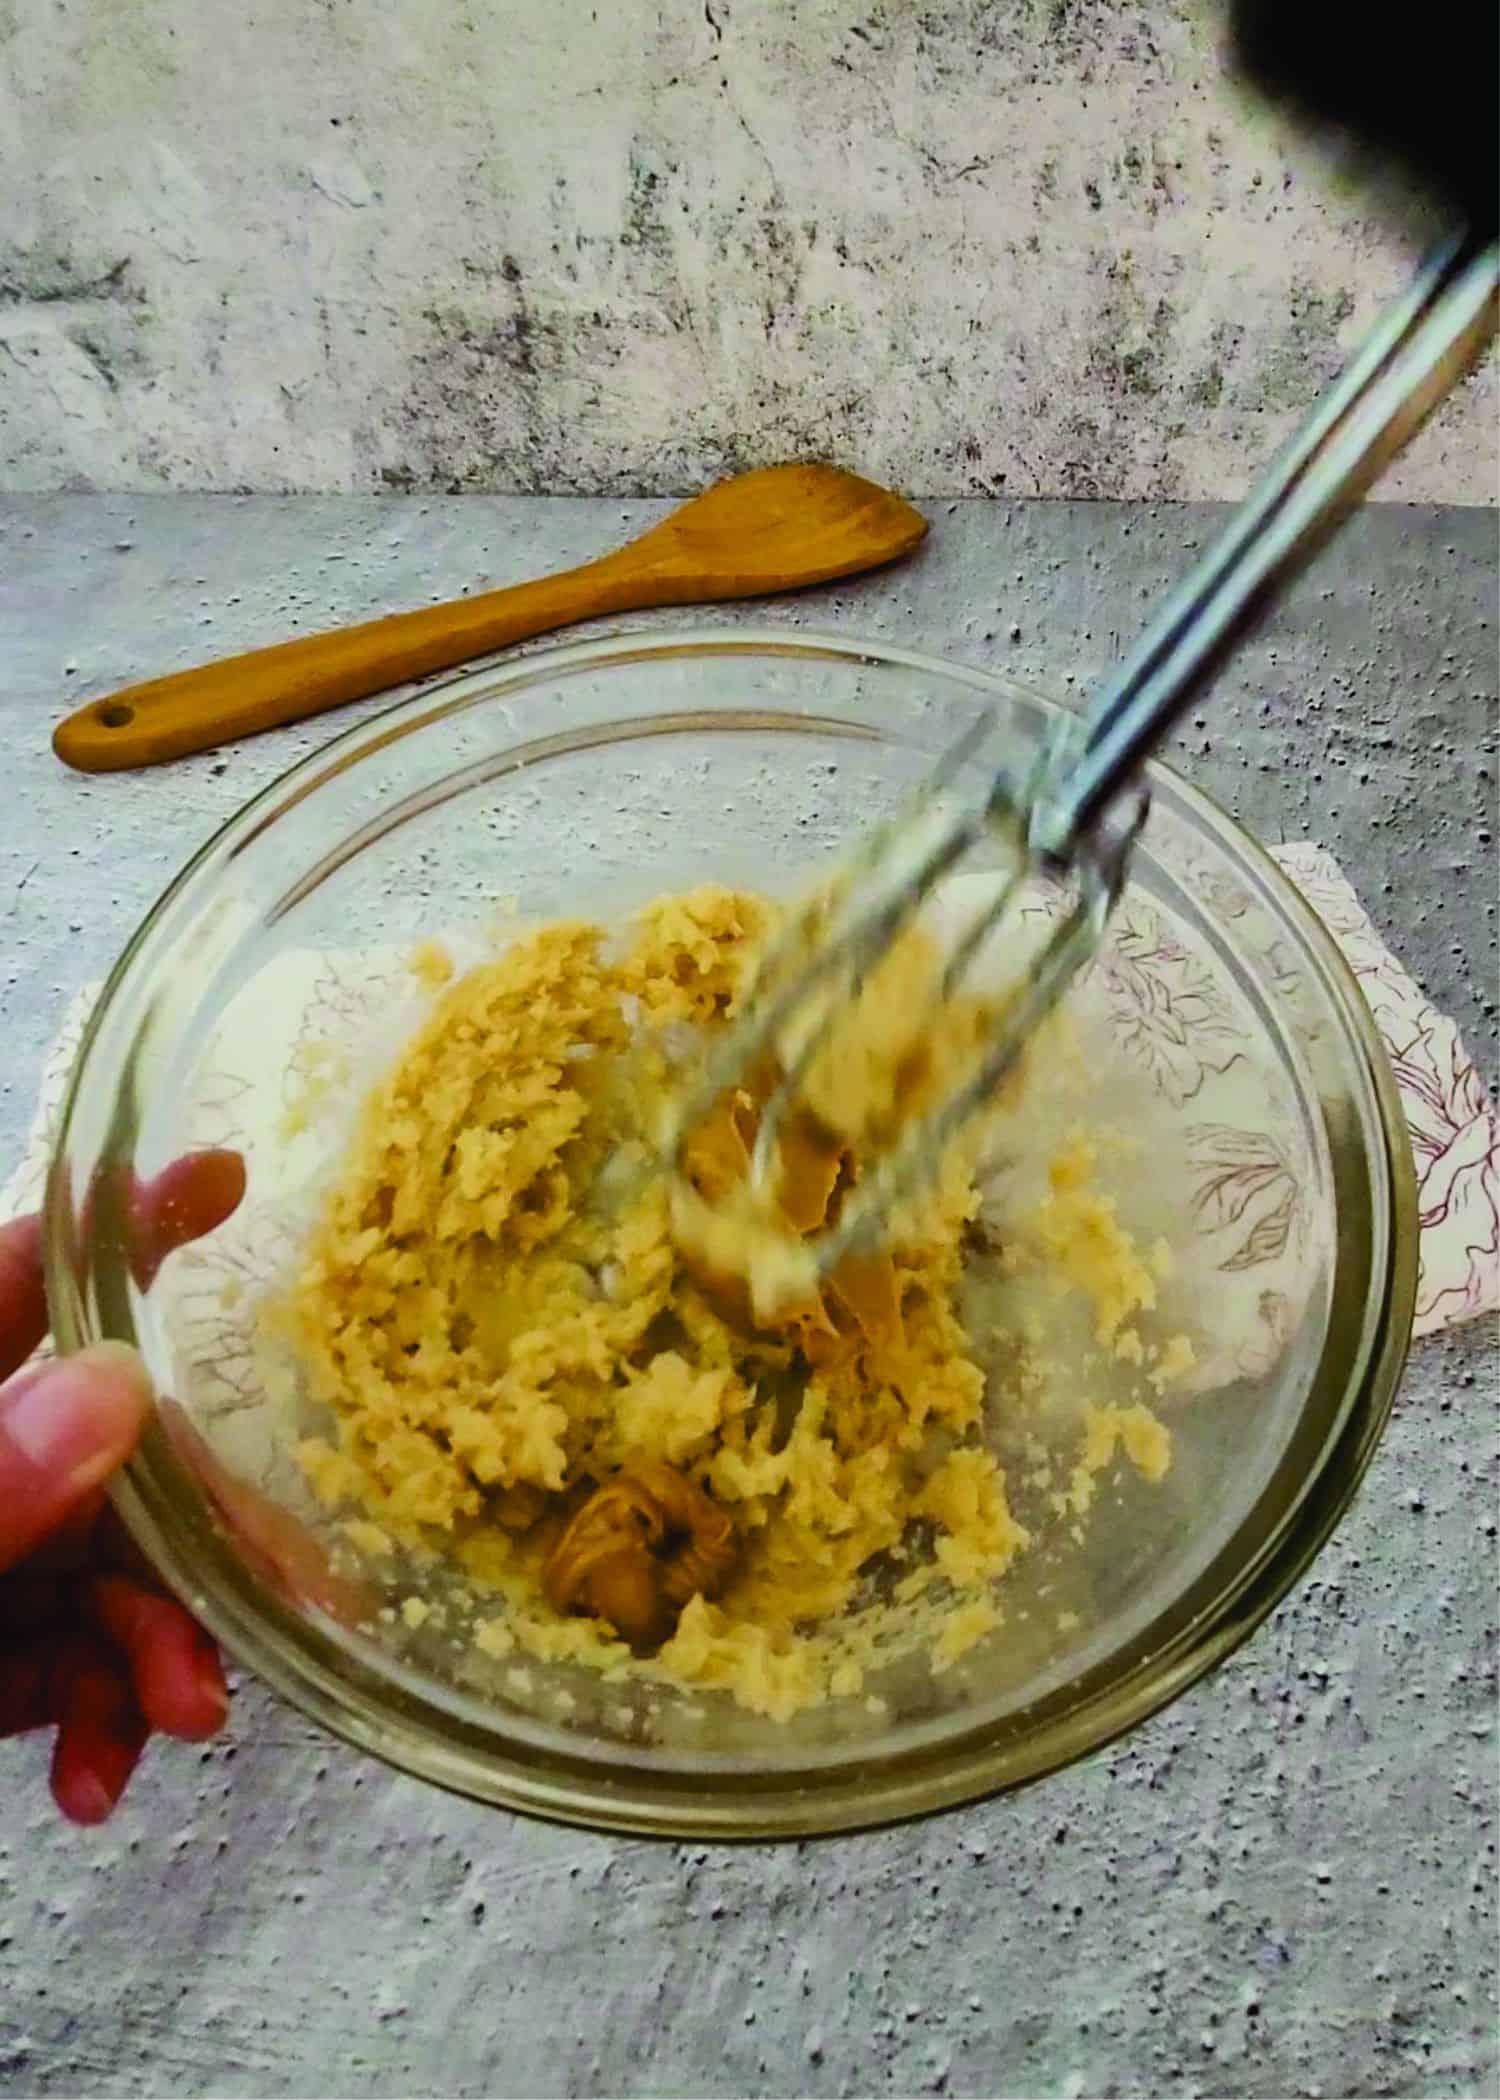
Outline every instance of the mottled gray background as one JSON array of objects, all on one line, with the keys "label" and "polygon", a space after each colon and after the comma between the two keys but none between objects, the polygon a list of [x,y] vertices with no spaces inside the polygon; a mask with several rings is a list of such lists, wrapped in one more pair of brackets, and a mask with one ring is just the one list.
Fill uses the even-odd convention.
[{"label": "mottled gray background", "polygon": [[[1400,244],[1247,115],[1224,85],[1209,0],[499,0],[257,0],[253,7],[168,0],[0,0],[0,487],[356,491],[386,486],[585,493],[676,493],[728,468],[783,457],[832,456],[922,495],[1232,497],[1333,369],[1405,267]],[[1493,361],[1393,473],[1384,493],[1430,502],[1495,500]]]}]

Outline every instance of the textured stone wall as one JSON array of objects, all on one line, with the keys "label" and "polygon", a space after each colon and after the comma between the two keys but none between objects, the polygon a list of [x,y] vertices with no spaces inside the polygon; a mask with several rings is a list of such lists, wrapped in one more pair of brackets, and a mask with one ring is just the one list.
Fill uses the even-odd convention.
[{"label": "textured stone wall", "polygon": [[[153,0],[0,0],[0,487],[366,489],[393,486],[669,494],[742,462],[833,454],[921,493],[1178,498],[1233,495],[1347,349],[1405,265],[1400,244],[1240,108],[1222,79],[1211,0],[614,0],[258,0],[250,7]],[[1467,388],[1382,491],[1424,500],[1494,500],[1494,367]]]}]

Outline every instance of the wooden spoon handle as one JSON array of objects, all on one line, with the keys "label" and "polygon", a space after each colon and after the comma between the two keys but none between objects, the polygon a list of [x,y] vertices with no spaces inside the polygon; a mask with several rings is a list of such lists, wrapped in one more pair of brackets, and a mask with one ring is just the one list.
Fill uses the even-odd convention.
[{"label": "wooden spoon handle", "polygon": [[650,581],[616,555],[570,571],[467,598],[265,648],[131,686],[80,709],[57,726],[52,745],[59,759],[80,770],[94,772],[149,766],[294,721],[575,622],[650,602],[666,602],[659,577]]}]

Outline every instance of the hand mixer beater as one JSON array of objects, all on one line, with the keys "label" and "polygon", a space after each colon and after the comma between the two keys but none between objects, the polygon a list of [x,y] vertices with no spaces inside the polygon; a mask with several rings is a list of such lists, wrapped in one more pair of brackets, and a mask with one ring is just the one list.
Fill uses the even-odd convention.
[{"label": "hand mixer beater", "polygon": [[861,1165],[821,1232],[801,1242],[783,1232],[776,1294],[812,1293],[842,1263],[875,1245],[893,1211],[935,1175],[950,1145],[1006,1081],[1038,1026],[1095,950],[1127,877],[1131,847],[1148,812],[1141,763],[1255,618],[1281,591],[1423,421],[1496,329],[1500,245],[1464,234],[1436,249],[1195,570],[1165,604],[1132,654],[1105,679],[1083,717],[1068,717],[1025,777],[988,773],[969,791],[991,722],[983,715],[948,754],[911,807],[870,836],[796,911],[768,951],[736,1021],[672,1125],[667,1156],[681,1191],[693,1132],[732,1089],[759,1101],[748,1183],[763,1222],[773,1218],[779,1149],[814,1061],[827,1052],[881,961],[940,885],[981,846],[1002,848],[1005,869],[946,957],[928,1027],[939,1034],[980,952],[1005,925],[1034,877],[1062,879],[1070,898],[1054,929],[953,1083]]}]

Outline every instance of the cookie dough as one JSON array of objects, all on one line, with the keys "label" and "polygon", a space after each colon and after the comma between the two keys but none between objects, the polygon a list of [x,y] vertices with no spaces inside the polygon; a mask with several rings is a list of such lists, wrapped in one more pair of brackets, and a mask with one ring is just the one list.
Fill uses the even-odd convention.
[{"label": "cookie dough", "polygon": [[[714,1687],[774,1719],[859,1689],[867,1664],[898,1621],[944,1670],[999,1623],[995,1584],[1028,1541],[982,1433],[986,1375],[959,1311],[966,1238],[980,1206],[970,1161],[952,1156],[930,1195],[902,1211],[885,1252],[849,1264],[819,1290],[755,1292],[733,1235],[715,1241],[704,1221],[733,1214],[766,1086],[722,1101],[685,1152],[688,1216],[661,1172],[659,1143],[709,1036],[730,1021],[772,929],[773,908],[753,895],[710,887],[657,902],[619,936],[586,922],[541,925],[441,989],[425,1023],[372,1095],[283,1310],[312,1397],[333,1426],[298,1449],[306,1473],[327,1505],[413,1551],[455,1556],[485,1604],[477,1637],[484,1650],[645,1672],[672,1686]],[[826,1223],[859,1166],[860,1151],[945,1077],[916,1034],[919,999],[878,997],[886,1038],[809,1074],[809,1112],[788,1129],[774,1195],[791,1240]],[[648,1534],[668,1528],[676,1478],[726,1519],[712,1577],[670,1603],[638,1587],[630,1626],[599,1616],[607,1537],[580,1516],[603,1491]],[[1099,1338],[1112,1346],[1152,1297],[1151,1270],[1087,1190],[1076,1159],[1055,1180],[1058,1271],[1099,1300]],[[1135,1422],[1098,1430],[1080,1465],[1104,1464],[1117,1444],[1150,1469],[1166,1468],[1165,1431]],[[931,969],[917,936],[889,966],[908,973]],[[559,1576],[560,1546],[581,1531],[587,1546]]]}]

